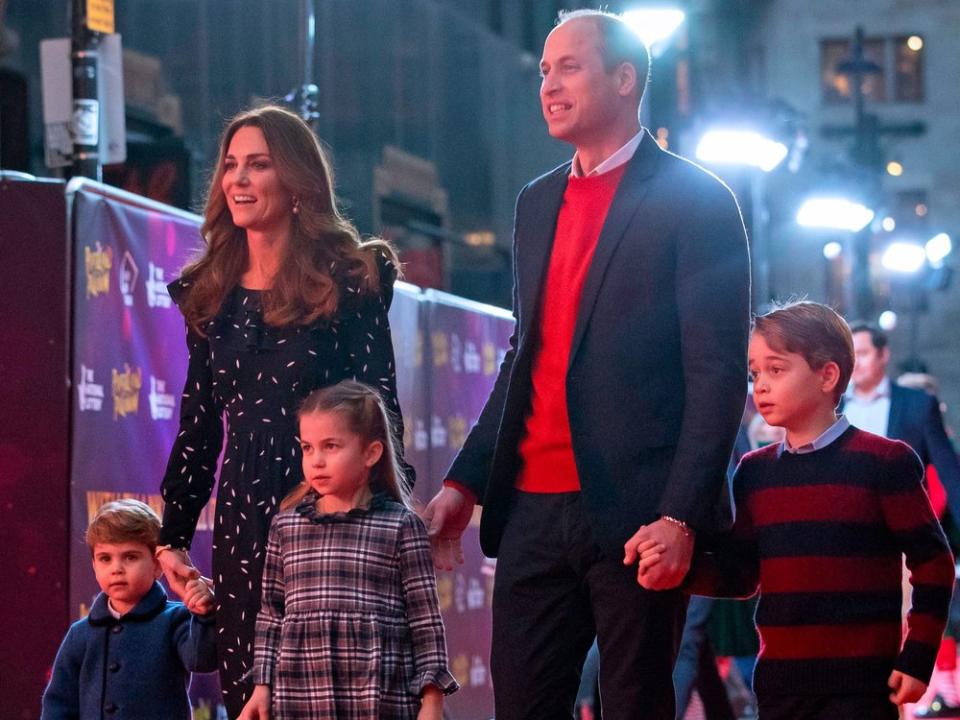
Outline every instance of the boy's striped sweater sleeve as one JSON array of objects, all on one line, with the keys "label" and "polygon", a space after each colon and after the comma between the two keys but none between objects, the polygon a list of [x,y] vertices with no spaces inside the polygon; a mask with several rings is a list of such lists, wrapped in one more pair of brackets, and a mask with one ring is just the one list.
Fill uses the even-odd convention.
[{"label": "boy's striped sweater sleeve", "polygon": [[745,466],[742,462],[732,480],[735,497],[735,521],[732,529],[710,542],[708,547],[698,548],[683,587],[686,592],[699,595],[729,598],[747,598],[757,593],[759,585],[760,562],[753,523],[745,490]]},{"label": "boy's striped sweater sleeve", "polygon": [[886,471],[879,487],[884,520],[905,557],[912,589],[911,607],[907,617],[907,632],[895,668],[926,683],[930,679],[948,615],[955,574],[954,560],[923,485],[923,468],[916,454],[904,443],[896,443],[891,448],[885,464]]}]

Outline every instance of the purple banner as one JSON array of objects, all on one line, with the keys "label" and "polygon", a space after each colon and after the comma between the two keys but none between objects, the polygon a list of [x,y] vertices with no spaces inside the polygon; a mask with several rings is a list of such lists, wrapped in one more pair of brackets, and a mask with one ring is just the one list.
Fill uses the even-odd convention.
[{"label": "purple banner", "polygon": [[[513,316],[505,310],[465,300],[449,294],[428,290],[424,295],[429,343],[431,410],[429,429],[432,474],[440,481],[479,415],[491,391],[513,327]],[[449,698],[450,716],[464,720],[476,720],[493,716],[493,702],[489,662],[494,561],[484,557],[479,550],[479,510],[463,537],[465,563],[452,573],[438,573],[438,591],[446,628],[451,669],[463,689]]]},{"label": "purple banner", "polygon": [[431,483],[433,475],[430,463],[430,450],[427,436],[424,430],[426,420],[429,416],[428,369],[424,362],[423,334],[425,305],[422,301],[422,292],[419,287],[399,281],[395,287],[395,292],[389,315],[396,361],[398,398],[403,414],[405,459],[416,469],[417,481],[414,490],[414,499],[418,510],[433,496],[435,484]]},{"label": "purple banner", "polygon": [[[70,605],[73,618],[84,616],[98,590],[90,564],[90,555],[83,539],[88,522],[103,503],[122,497],[141,499],[161,514],[160,482],[178,426],[179,399],[186,373],[187,355],[183,318],[167,293],[166,284],[176,278],[188,255],[199,246],[199,218],[102,186],[84,186],[73,195],[74,308],[72,457],[71,462]],[[214,506],[213,500],[202,514],[192,548],[192,556],[199,569],[209,576]],[[191,692],[199,717],[215,717],[219,696],[216,675],[196,676]]]}]

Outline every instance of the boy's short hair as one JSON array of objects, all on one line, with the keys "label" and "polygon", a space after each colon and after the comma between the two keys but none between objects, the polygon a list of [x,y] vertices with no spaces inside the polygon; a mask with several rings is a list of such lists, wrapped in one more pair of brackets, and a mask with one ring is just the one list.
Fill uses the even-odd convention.
[{"label": "boy's short hair", "polygon": [[117,544],[127,542],[141,543],[154,552],[158,543],[161,521],[155,511],[143,502],[132,499],[121,499],[107,503],[100,507],[90,523],[86,533],[86,541],[92,553],[96,544],[101,543]]},{"label": "boy's short hair", "polygon": [[805,300],[792,302],[777,306],[773,310],[754,318],[754,331],[760,334],[771,348],[780,352],[796,353],[803,357],[813,370],[818,370],[831,361],[836,363],[839,369],[839,377],[834,393],[834,402],[839,402],[850,380],[855,362],[852,334],[845,320],[834,309],[822,304]]}]

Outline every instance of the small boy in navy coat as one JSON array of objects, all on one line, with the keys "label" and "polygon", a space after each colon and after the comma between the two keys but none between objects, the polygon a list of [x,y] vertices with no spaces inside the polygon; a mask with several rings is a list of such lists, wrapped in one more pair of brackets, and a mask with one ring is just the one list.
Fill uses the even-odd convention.
[{"label": "small boy in navy coat", "polygon": [[93,567],[102,592],[96,598],[87,617],[72,624],[57,654],[50,683],[43,696],[42,720],[110,718],[145,720],[190,720],[191,713],[187,690],[191,672],[213,672],[216,668],[214,597],[206,582],[199,578],[190,582],[184,604],[170,601],[157,580],[161,570],[155,556],[161,521],[150,507],[136,500],[126,499],[108,503],[99,509],[88,529],[86,539],[92,554]]}]

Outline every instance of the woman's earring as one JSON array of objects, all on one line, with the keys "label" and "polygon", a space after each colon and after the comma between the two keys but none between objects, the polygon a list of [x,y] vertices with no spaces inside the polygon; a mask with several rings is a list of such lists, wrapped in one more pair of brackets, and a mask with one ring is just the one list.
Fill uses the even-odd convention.
[{"label": "woman's earring", "polygon": [[295,216],[300,213],[301,205],[301,200],[297,197],[293,197],[293,203],[292,212]]}]

